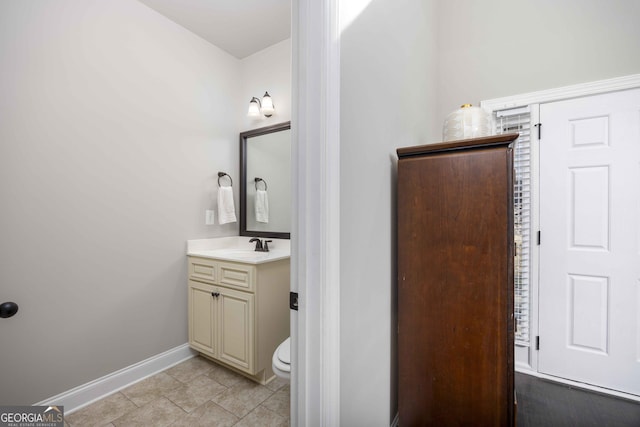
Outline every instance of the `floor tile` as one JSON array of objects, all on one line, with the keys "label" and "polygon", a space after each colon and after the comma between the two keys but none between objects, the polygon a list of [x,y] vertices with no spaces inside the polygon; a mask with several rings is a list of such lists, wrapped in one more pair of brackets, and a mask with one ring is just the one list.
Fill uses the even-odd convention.
[{"label": "floor tile", "polygon": [[227,388],[206,375],[201,375],[182,387],[173,390],[165,394],[166,397],[187,412],[191,412],[198,407],[209,401],[218,394],[228,389]]},{"label": "floor tile", "polygon": [[184,384],[164,372],[162,372],[155,375],[133,385],[121,391],[123,394],[139,407],[141,407],[167,393],[170,391],[183,386]]},{"label": "floor tile", "polygon": [[232,414],[213,402],[210,401],[199,407],[184,417],[180,418],[171,425],[171,427],[229,427],[235,425],[239,419],[239,418]]},{"label": "floor tile", "polygon": [[163,372],[184,383],[188,383],[193,379],[201,375],[206,374],[213,368],[214,363],[209,361],[201,356],[197,356],[179,364]]},{"label": "floor tile", "polygon": [[214,363],[211,368],[211,371],[207,375],[219,383],[227,387],[231,387],[243,380],[245,380],[245,377],[224,367],[221,366]]},{"label": "floor tile", "polygon": [[197,357],[186,361],[167,370],[155,375],[66,416],[65,427],[83,427],[88,426],[119,427],[154,426],[190,427],[271,426],[288,426],[290,407],[290,384],[277,378],[264,387],[220,365],[201,357]]},{"label": "floor tile", "polygon": [[121,393],[114,393],[65,417],[65,421],[72,427],[76,427],[103,426],[131,411],[138,407]]},{"label": "floor tile", "polygon": [[276,391],[285,386],[289,384],[289,381],[278,377],[275,377],[274,379],[265,385],[268,388],[273,391]]},{"label": "floor tile", "polygon": [[261,405],[274,412],[286,418],[290,418],[290,393],[287,386],[277,391],[271,396],[262,403]]},{"label": "floor tile", "polygon": [[113,421],[114,426],[119,427],[123,426],[130,427],[163,427],[168,426],[177,420],[186,416],[186,412],[166,398],[162,397],[132,411]]},{"label": "floor tile", "polygon": [[213,397],[213,401],[235,415],[241,418],[250,412],[273,394],[274,392],[263,386],[253,382],[247,379],[243,379],[232,387],[221,393]]},{"label": "floor tile", "polygon": [[285,427],[289,425],[288,419],[285,418],[261,406],[259,406],[243,418],[234,426],[239,427]]}]

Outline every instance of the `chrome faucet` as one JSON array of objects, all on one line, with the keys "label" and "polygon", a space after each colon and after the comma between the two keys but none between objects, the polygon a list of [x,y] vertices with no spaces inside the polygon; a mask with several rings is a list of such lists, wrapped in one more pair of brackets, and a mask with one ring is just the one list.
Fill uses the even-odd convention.
[{"label": "chrome faucet", "polygon": [[268,243],[273,241],[271,240],[266,240],[262,241],[258,238],[253,238],[248,242],[253,243],[251,242],[256,242],[255,248],[254,251],[263,252],[269,252],[269,250]]}]

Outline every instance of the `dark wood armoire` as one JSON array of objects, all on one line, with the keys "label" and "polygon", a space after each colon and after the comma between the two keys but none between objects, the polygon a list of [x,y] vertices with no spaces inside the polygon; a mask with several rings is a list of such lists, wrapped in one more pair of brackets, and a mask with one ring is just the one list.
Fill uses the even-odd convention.
[{"label": "dark wood armoire", "polygon": [[509,134],[398,149],[398,192],[397,207],[398,229],[398,313],[399,425],[403,427],[422,426],[508,426],[514,424],[514,375],[513,266],[514,262],[513,155],[512,144],[518,134]]}]

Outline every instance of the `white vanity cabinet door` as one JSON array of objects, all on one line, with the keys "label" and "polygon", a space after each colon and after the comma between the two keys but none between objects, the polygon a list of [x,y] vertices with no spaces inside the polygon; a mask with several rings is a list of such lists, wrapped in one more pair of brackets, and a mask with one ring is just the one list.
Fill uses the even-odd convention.
[{"label": "white vanity cabinet door", "polygon": [[189,280],[189,344],[195,349],[209,356],[250,374],[255,374],[255,352],[254,315],[255,307],[253,294],[234,290],[219,286],[214,286]]},{"label": "white vanity cabinet door", "polygon": [[218,347],[218,359],[249,374],[255,374],[255,346],[254,317],[255,307],[253,294],[220,287],[220,294],[217,299]]},{"label": "white vanity cabinet door", "polygon": [[189,344],[197,350],[215,357],[217,350],[217,335],[215,325],[215,320],[217,312],[217,305],[214,295],[215,291],[215,287],[213,286],[189,280],[188,312],[189,314]]}]

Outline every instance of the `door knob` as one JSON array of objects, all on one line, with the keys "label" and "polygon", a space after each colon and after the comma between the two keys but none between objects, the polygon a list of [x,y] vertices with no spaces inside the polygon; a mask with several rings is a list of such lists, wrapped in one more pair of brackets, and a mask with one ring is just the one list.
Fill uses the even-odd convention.
[{"label": "door knob", "polygon": [[16,314],[18,310],[18,306],[16,303],[12,302],[5,302],[1,304],[0,305],[0,318],[7,318],[11,317]]}]

